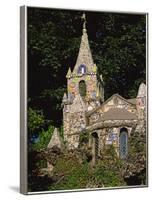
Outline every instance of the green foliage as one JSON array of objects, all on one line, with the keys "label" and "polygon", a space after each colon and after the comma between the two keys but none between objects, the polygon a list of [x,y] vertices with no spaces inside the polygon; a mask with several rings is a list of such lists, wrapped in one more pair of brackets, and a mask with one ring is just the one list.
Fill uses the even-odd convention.
[{"label": "green foliage", "polygon": [[129,148],[128,157],[128,161],[134,163],[135,159],[138,159],[138,156],[141,155],[146,156],[146,132],[141,131],[141,133],[139,130],[138,132],[134,132],[131,138],[129,138]]},{"label": "green foliage", "polygon": [[[68,152],[64,152],[56,161],[54,168],[53,173],[47,177],[43,177],[43,180],[39,180],[39,178],[36,174],[36,180],[31,178],[30,183],[31,184],[33,189],[34,187],[36,192],[39,185],[41,185],[40,189],[43,188],[43,183],[48,177],[54,181],[50,183],[48,181],[47,183],[47,187],[46,185],[45,190],[61,190],[78,189],[93,188],[112,187],[125,186],[126,184],[122,178],[121,175],[120,171],[120,167],[122,166],[120,161],[115,159],[108,159],[100,160],[93,168],[91,164],[92,163],[86,162],[88,161],[81,162],[82,158],[80,154]],[[42,157],[37,155],[38,156],[34,157],[35,153],[32,157],[37,158],[33,164],[35,165],[34,168],[39,169],[46,167],[46,162]],[[33,162],[28,163],[31,165],[32,163]],[[34,152],[35,151],[31,152],[33,154]]]},{"label": "green foliage", "polygon": [[114,147],[110,145],[110,146],[104,153],[103,158],[101,161],[100,159],[98,163],[95,167],[95,176],[97,180],[97,181],[101,181],[102,183],[105,187],[122,186],[126,185],[124,181],[122,176],[121,175],[121,169],[123,165],[123,163],[118,157],[116,154]]},{"label": "green foliage", "polygon": [[87,163],[83,164],[80,164],[76,158],[77,157],[71,157],[68,155],[66,155],[64,156],[58,160],[55,167],[54,174],[58,174],[64,176],[63,180],[57,184],[52,185],[49,189],[51,190],[62,189],[60,190],[67,189],[76,189],[85,188],[86,185],[88,181],[89,175],[90,177],[89,171],[90,173],[89,168]]},{"label": "green foliage", "polygon": [[34,8],[29,8],[28,11],[28,69],[28,79],[29,83],[28,94],[31,99],[29,103],[30,106],[34,105],[39,109],[43,109],[46,119],[52,120],[54,125],[58,127],[62,124],[62,117],[61,103],[63,95],[66,89],[66,80],[65,76],[67,72],[68,67],[71,66],[71,56],[75,58],[80,42],[80,37],[76,31],[76,26],[78,26],[81,20],[81,15],[71,15],[70,11],[55,10]]},{"label": "green foliage", "polygon": [[46,168],[47,167],[47,163],[46,160],[41,159],[37,161],[36,164],[36,168],[39,169]]},{"label": "green foliage", "polygon": [[39,135],[38,142],[37,142],[33,144],[32,145],[32,149],[34,150],[38,150],[45,149],[47,146],[52,136],[54,130],[54,126],[51,126],[51,124],[48,128],[48,130],[44,131],[43,129],[42,131]]},{"label": "green foliage", "polygon": [[95,166],[94,171],[94,181],[100,185],[102,185],[105,187],[112,187],[125,186],[126,184],[124,180],[123,179],[121,172],[123,164],[123,161],[119,159],[116,153],[115,149],[113,145],[109,145],[109,147],[105,148],[102,153],[102,160],[98,160],[98,162]]},{"label": "green foliage", "polygon": [[129,148],[130,146],[129,151],[129,156],[135,157],[134,156],[134,155],[140,152],[141,153],[145,154],[146,152],[146,133],[144,132],[145,133],[135,132],[134,133],[132,137],[133,138],[129,140],[129,145],[130,143]]},{"label": "green foliage", "polygon": [[33,110],[33,109],[29,107],[28,112],[28,131],[29,135],[33,134],[34,133],[39,133],[39,132],[42,128],[44,125],[45,121],[44,116],[41,111],[37,110]]},{"label": "green foliage", "polygon": [[99,67],[98,66],[99,73],[102,73],[105,84],[106,98],[110,96],[114,93],[118,93],[127,98],[134,98],[137,94],[137,90],[141,81],[145,81],[146,76],[145,75],[146,70],[145,63],[146,59],[145,46],[146,37],[145,32],[146,31],[145,26],[146,20],[145,16],[132,16],[116,14],[114,15],[110,14],[105,16],[106,20],[105,21],[103,30],[105,35],[98,38],[99,42],[100,43],[92,44],[96,53],[96,48],[100,50],[94,55],[97,63]]},{"label": "green foliage", "polygon": [[101,185],[104,185],[104,187],[116,187],[124,185],[122,186],[126,185],[125,184],[121,176],[120,175],[118,170],[115,170],[111,168],[109,169],[108,165],[106,163],[102,162],[100,162],[95,168],[94,176],[95,178],[95,182],[97,182]]},{"label": "green foliage", "polygon": [[[146,164],[147,166],[146,162],[147,158],[146,151],[147,147],[146,146],[146,127],[143,132],[143,130],[141,130],[138,132],[134,132],[132,139],[129,139],[129,146],[128,159],[127,163],[129,167],[128,168],[130,172],[130,174],[134,174],[138,178],[139,182],[146,184]],[[131,167],[133,164],[134,168]]]},{"label": "green foliage", "polygon": [[[104,187],[123,186],[126,184],[123,179],[120,172],[120,168],[122,167],[122,164],[120,160],[115,158],[99,160],[97,164],[93,167],[92,167],[91,163],[87,162],[88,161],[80,162],[80,154],[78,157],[78,154],[72,155],[65,153],[63,156],[58,159],[53,172],[54,175],[62,176],[61,181],[60,181],[54,184],[49,187],[49,190],[75,189],[90,188],[97,187],[95,188]],[[108,154],[112,157],[113,157],[113,153],[112,155],[110,150]]]},{"label": "green foliage", "polygon": [[79,136],[79,140],[81,146],[82,143],[87,143],[89,140],[89,133],[87,132],[81,132]]}]

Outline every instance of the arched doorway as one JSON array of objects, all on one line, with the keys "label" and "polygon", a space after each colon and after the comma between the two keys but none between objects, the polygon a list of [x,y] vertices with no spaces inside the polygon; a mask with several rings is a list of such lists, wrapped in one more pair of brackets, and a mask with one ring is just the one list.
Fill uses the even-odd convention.
[{"label": "arched doorway", "polygon": [[119,145],[119,154],[121,159],[125,159],[127,157],[128,151],[128,130],[125,128],[121,128],[120,130]]},{"label": "arched doorway", "polygon": [[93,134],[92,132],[92,151],[93,159],[92,157],[93,166],[95,164],[97,159],[98,159],[99,144],[99,140],[98,135],[95,131]]}]

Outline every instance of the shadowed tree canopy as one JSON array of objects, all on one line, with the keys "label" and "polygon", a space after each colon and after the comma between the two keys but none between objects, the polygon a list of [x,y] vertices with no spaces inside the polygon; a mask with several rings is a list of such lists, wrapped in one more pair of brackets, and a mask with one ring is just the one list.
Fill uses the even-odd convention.
[{"label": "shadowed tree canopy", "polygon": [[[62,10],[38,8],[28,8],[28,106],[37,110],[42,110],[44,115],[47,120],[51,120],[51,123],[56,126],[60,126],[62,123],[62,112],[61,103],[63,94],[66,90],[66,74],[70,66],[73,70],[78,53],[82,32],[82,21],[81,17],[83,12],[81,11]],[[108,98],[114,93],[118,93],[126,98],[133,98],[136,96],[138,87],[140,82],[145,82],[146,76],[146,16],[141,14],[128,14],[92,12],[85,12],[87,21],[87,30],[93,57],[94,61],[97,65],[99,73],[103,76],[105,92],[105,97]]]}]

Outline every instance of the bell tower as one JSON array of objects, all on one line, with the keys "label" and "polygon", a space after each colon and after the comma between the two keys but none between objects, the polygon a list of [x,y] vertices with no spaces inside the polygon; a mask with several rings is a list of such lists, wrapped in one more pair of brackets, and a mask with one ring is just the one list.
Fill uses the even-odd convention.
[{"label": "bell tower", "polygon": [[86,111],[91,110],[101,105],[102,102],[104,102],[104,92],[102,76],[97,74],[97,67],[93,60],[88,39],[86,27],[86,17],[84,13],[82,17],[83,21],[83,27],[81,41],[78,55],[75,66],[74,65],[73,71],[69,68],[66,76],[67,80],[67,94],[64,94],[62,103],[64,107],[63,108],[63,121],[64,133],[64,137],[68,144],[70,148],[74,147],[74,148],[78,147],[79,141],[79,134],[84,131],[87,124],[85,115]]}]

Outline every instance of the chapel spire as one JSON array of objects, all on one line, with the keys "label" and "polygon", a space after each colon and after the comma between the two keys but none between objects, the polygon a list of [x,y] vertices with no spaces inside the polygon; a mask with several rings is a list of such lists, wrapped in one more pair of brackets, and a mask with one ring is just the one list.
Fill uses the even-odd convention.
[{"label": "chapel spire", "polygon": [[77,59],[73,72],[77,74],[79,69],[79,66],[84,65],[86,66],[86,72],[89,73],[93,72],[94,63],[93,60],[89,44],[87,32],[86,25],[87,21],[86,20],[86,16],[84,12],[82,16],[83,22],[83,27],[81,41],[78,55]]}]

